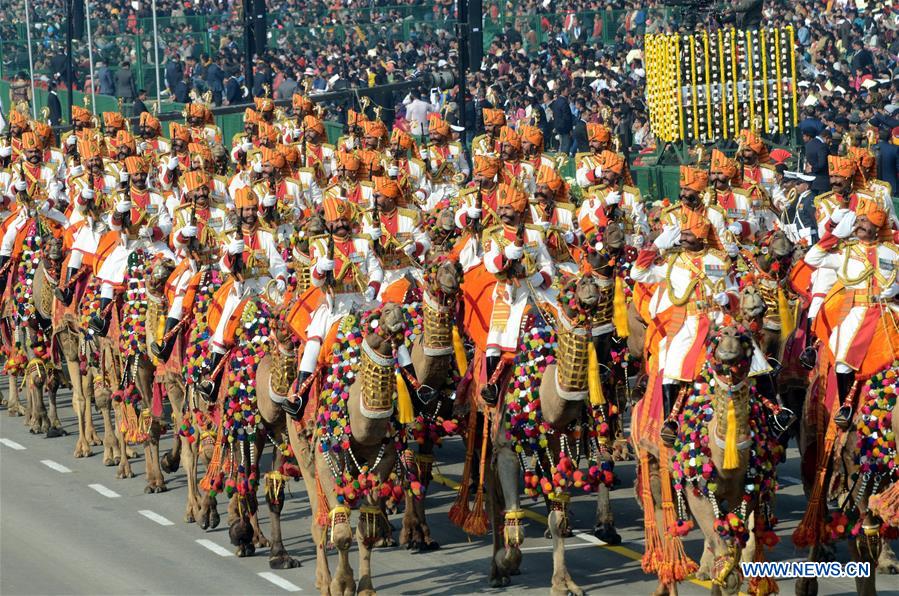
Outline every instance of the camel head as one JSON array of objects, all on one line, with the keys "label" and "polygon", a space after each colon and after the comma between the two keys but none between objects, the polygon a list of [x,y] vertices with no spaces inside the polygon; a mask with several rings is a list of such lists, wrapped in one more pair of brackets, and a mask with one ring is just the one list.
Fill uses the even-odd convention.
[{"label": "camel head", "polygon": [[601,292],[598,284],[594,276],[580,276],[575,283],[575,297],[579,306],[586,310],[591,311],[596,307],[599,302]]},{"label": "camel head", "polygon": [[438,230],[444,233],[452,233],[455,229],[455,223],[454,214],[451,208],[447,207],[439,212],[436,219],[436,226]]},{"label": "camel head", "polygon": [[601,272],[609,267],[610,257],[619,253],[625,245],[625,235],[624,230],[619,223],[612,221],[607,224],[599,233],[588,236],[587,241],[588,250],[585,252],[587,262],[595,272]]},{"label": "camel head", "polygon": [[753,345],[751,337],[744,328],[730,325],[722,328],[712,337],[710,348],[710,364],[715,374],[725,382],[733,385],[740,382],[748,376],[753,352]]},{"label": "camel head", "polygon": [[425,278],[428,292],[431,297],[439,299],[453,299],[457,297],[460,292],[463,274],[461,266],[458,262],[443,258],[439,258],[428,268]]},{"label": "camel head", "polygon": [[743,322],[748,325],[754,322],[760,322],[767,309],[767,306],[762,297],[754,286],[746,286],[740,294],[740,317]]},{"label": "camel head", "polygon": [[175,268],[175,264],[169,259],[159,259],[151,266],[146,284],[147,291],[154,296],[160,296],[163,294],[165,285],[168,279]]},{"label": "camel head", "polygon": [[45,268],[49,271],[57,272],[59,269],[65,256],[63,249],[63,243],[62,239],[50,234],[45,240],[41,252],[41,256],[43,260]]},{"label": "camel head", "polygon": [[[788,272],[793,260],[795,246],[783,231],[778,230],[767,235],[761,244],[762,251],[758,258],[759,266],[767,273],[777,274],[777,277],[783,277]],[[775,263],[779,264],[776,270],[772,267]]]}]

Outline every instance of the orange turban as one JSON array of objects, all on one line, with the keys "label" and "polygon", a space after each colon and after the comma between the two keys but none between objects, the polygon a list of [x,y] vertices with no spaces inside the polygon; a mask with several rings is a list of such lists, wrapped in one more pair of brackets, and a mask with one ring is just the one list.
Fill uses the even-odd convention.
[{"label": "orange turban", "polygon": [[499,137],[500,143],[506,143],[510,145],[514,148],[520,150],[522,146],[521,138],[517,132],[509,127],[505,126],[500,129]]},{"label": "orange turban", "polygon": [[384,196],[396,200],[403,196],[397,181],[387,177],[377,176],[373,178],[375,188],[375,192]]},{"label": "orange turban", "polygon": [[191,139],[190,131],[184,126],[176,122],[170,122],[170,137],[172,141],[176,140],[180,140],[186,143],[189,143]]},{"label": "orange turban", "polygon": [[708,173],[701,169],[689,166],[683,165],[680,168],[680,185],[682,189],[690,189],[699,192],[705,190],[708,185]]},{"label": "orange turban", "polygon": [[391,143],[396,143],[403,149],[409,150],[414,148],[415,144],[412,136],[396,127],[392,132],[390,137]]},{"label": "orange turban", "polygon": [[313,103],[310,99],[303,95],[295,93],[292,97],[292,106],[295,112],[311,112],[313,108]]},{"label": "orange turban", "polygon": [[129,156],[124,161],[125,166],[130,176],[145,175],[149,172],[149,165],[142,157],[136,156]]},{"label": "orange turban", "polygon": [[385,125],[380,120],[375,120],[373,121],[367,121],[362,124],[364,136],[382,138],[387,135],[387,130]]},{"label": "orange turban", "polygon": [[536,185],[544,185],[550,188],[554,193],[559,194],[564,187],[564,181],[554,169],[549,166],[543,165],[537,171]]},{"label": "orange turban", "polygon": [[107,128],[124,128],[125,124],[124,118],[121,113],[115,112],[103,112],[102,115],[104,126]]},{"label": "orange turban", "polygon": [[609,150],[604,150],[600,155],[600,162],[601,160],[603,170],[610,170],[619,175],[623,175],[626,165],[625,159],[623,155]]},{"label": "orange turban", "polygon": [[442,136],[450,136],[450,125],[437,114],[432,114],[429,119],[429,132],[432,134],[436,134]]},{"label": "orange turban", "polygon": [[501,167],[501,161],[498,157],[483,155],[474,155],[474,171],[476,175],[481,175],[487,178],[492,178],[496,176]]},{"label": "orange turban", "polygon": [[743,146],[750,149],[760,156],[761,159],[767,158],[768,152],[766,145],[760,136],[754,132],[748,129],[743,129],[740,133],[740,138]]},{"label": "orange turban", "polygon": [[113,146],[118,147],[124,146],[129,148],[133,151],[137,150],[136,149],[136,143],[134,138],[132,134],[126,130],[122,129],[117,132]]},{"label": "orange turban", "polygon": [[258,97],[254,99],[254,103],[257,111],[261,113],[262,112],[270,112],[274,111],[274,103],[272,99],[268,98],[262,98]]},{"label": "orange turban", "polygon": [[828,161],[829,173],[832,175],[840,176],[844,178],[852,178],[856,171],[857,167],[857,162],[850,157],[846,157],[835,155],[828,155]]},{"label": "orange turban", "polygon": [[868,148],[853,146],[848,148],[848,157],[854,160],[857,164],[856,181],[861,184],[870,179],[876,177],[876,160],[875,156]]},{"label": "orange turban", "polygon": [[31,127],[32,131],[36,134],[38,138],[42,143],[43,147],[47,147],[52,143],[53,137],[53,133],[52,129],[48,124],[37,121],[33,121]]},{"label": "orange turban", "polygon": [[140,116],[139,123],[142,126],[155,130],[157,134],[161,134],[161,124],[159,120],[149,112],[142,112]]},{"label": "orange turban", "polygon": [[91,112],[84,107],[75,105],[76,106],[72,106],[72,122],[91,123]]},{"label": "orange turban", "polygon": [[[11,110],[9,116],[10,120],[10,124],[17,126],[21,128],[28,128],[28,118],[23,114],[17,110]],[[74,116],[74,107],[73,109],[73,118]]]},{"label": "orange turban", "polygon": [[257,124],[259,123],[259,116],[257,112],[252,108],[246,108],[244,115],[244,123]]},{"label": "orange turban", "polygon": [[506,123],[506,117],[504,113],[501,109],[497,109],[483,108],[483,121],[485,125],[493,125],[504,126]]},{"label": "orange turban", "polygon": [[185,107],[187,116],[201,118],[206,123],[210,123],[212,119],[212,115],[209,109],[204,105],[200,103],[188,103]]},{"label": "orange turban", "polygon": [[210,164],[213,160],[213,155],[211,150],[206,144],[198,143],[188,143],[188,152],[192,155],[198,155],[203,160],[204,164]]},{"label": "orange turban", "polygon": [[261,120],[258,124],[258,135],[260,139],[263,139],[273,144],[277,143],[280,135],[279,130],[272,125]]},{"label": "orange turban", "polygon": [[588,141],[610,142],[611,138],[611,133],[609,129],[602,124],[594,123],[587,123],[586,126]]},{"label": "orange turban", "polygon": [[284,155],[275,150],[265,147],[260,149],[260,154],[262,163],[269,163],[273,168],[280,169],[285,166],[285,159]]},{"label": "orange turban", "polygon": [[334,222],[340,219],[351,220],[353,213],[353,208],[352,204],[345,200],[334,196],[328,196],[322,201],[323,214],[326,222]]},{"label": "orange turban", "polygon": [[251,187],[247,186],[243,186],[234,191],[234,204],[236,209],[241,209],[249,207],[258,207],[259,202],[258,197]]},{"label": "orange turban", "polygon": [[320,119],[313,115],[306,115],[303,119],[303,127],[307,130],[313,130],[321,136],[325,136],[325,129],[324,125]]},{"label": "orange turban", "polygon": [[536,146],[541,151],[543,150],[544,140],[542,131],[537,126],[524,125],[519,128],[519,133],[523,141],[526,141],[532,145]]},{"label": "orange turban", "polygon": [[298,163],[301,157],[296,146],[290,145],[277,145],[276,151],[283,156],[286,165],[292,166]]},{"label": "orange turban", "polygon": [[692,210],[683,210],[680,221],[680,227],[682,231],[690,231],[698,238],[707,239],[711,230],[711,222],[704,215]]},{"label": "orange turban", "polygon": [[516,212],[523,212],[527,205],[527,197],[525,193],[515,186],[501,183],[497,190],[497,202],[498,206],[511,206]]},{"label": "orange turban", "polygon": [[26,132],[22,134],[21,141],[22,146],[23,150],[39,150],[43,149],[43,145],[35,133],[31,132]]},{"label": "orange turban", "polygon": [[367,174],[372,176],[378,174],[384,170],[381,160],[382,154],[376,150],[362,149],[357,152],[360,161],[360,165],[365,166]]},{"label": "orange turban", "polygon": [[883,228],[886,224],[888,220],[888,211],[877,199],[865,196],[859,196],[855,211],[858,218],[863,217],[879,228]]},{"label": "orange turban", "polygon": [[337,157],[340,167],[346,170],[353,171],[358,171],[361,165],[359,158],[355,153],[345,152],[338,152]]},{"label": "orange turban", "polygon": [[89,160],[94,158],[101,157],[100,145],[95,140],[84,139],[86,140],[79,140],[77,143],[78,152],[82,160]]},{"label": "orange turban", "polygon": [[183,180],[187,192],[191,192],[204,185],[208,184],[209,180],[206,173],[201,170],[190,170],[184,174]]},{"label": "orange turban", "polygon": [[738,162],[727,157],[724,153],[717,149],[713,149],[711,157],[711,173],[722,173],[730,179],[736,177],[739,171]]},{"label": "orange turban", "polygon": [[359,113],[354,110],[350,109],[347,114],[349,126],[361,126],[367,119],[364,113]]}]

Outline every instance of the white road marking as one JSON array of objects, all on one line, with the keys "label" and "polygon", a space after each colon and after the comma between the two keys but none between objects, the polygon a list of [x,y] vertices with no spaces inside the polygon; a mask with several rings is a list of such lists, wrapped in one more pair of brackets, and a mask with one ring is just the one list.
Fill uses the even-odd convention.
[{"label": "white road marking", "polygon": [[52,460],[41,460],[41,463],[51,469],[61,473],[70,473],[73,471],[67,467]]},{"label": "white road marking", "polygon": [[101,484],[90,484],[87,486],[102,495],[108,498],[119,498],[121,495],[110,489]]},{"label": "white road marking", "polygon": [[223,557],[227,557],[234,556],[232,552],[223,547],[208,539],[197,539],[195,542],[207,549],[218,555]]},{"label": "white road marking", "polygon": [[802,484],[801,479],[795,477],[783,475],[779,476],[779,480],[781,480],[785,483],[800,485]]},{"label": "white road marking", "polygon": [[162,526],[171,526],[175,524],[166,518],[150,510],[139,510],[138,513],[156,523]]},{"label": "white road marking", "polygon": [[262,578],[289,592],[298,592],[303,590],[300,587],[272,572],[259,572],[257,575]]},{"label": "white road marking", "polygon": [[605,546],[609,544],[604,541],[599,539],[591,534],[577,530],[573,530],[574,537],[575,537],[584,541],[588,543],[600,546]]},{"label": "white road marking", "polygon": [[[548,551],[553,549],[553,547],[550,543],[549,545],[536,546],[532,547],[525,547],[519,549],[523,552],[538,551]],[[591,548],[595,545],[585,543],[581,544],[573,544],[565,543],[565,550],[574,549],[587,548]]]},{"label": "white road marking", "polygon": [[15,450],[25,450],[26,448],[22,445],[16,442],[9,439],[4,438],[0,438],[0,444],[6,445],[8,447]]}]

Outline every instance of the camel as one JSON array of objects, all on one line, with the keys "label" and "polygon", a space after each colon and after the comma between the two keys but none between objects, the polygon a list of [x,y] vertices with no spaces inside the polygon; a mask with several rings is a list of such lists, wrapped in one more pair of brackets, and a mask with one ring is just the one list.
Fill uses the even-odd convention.
[{"label": "camel", "polygon": [[415,412],[423,426],[416,460],[418,467],[418,479],[422,486],[421,499],[407,493],[400,544],[414,550],[435,550],[440,544],[433,540],[425,514],[424,496],[432,478],[431,473],[435,443],[431,436],[432,426],[438,433],[445,432],[445,427],[438,427],[437,418],[452,419],[454,402],[448,396],[456,389],[453,385],[453,371],[464,364],[456,360],[465,356],[458,330],[454,330],[461,289],[462,271],[459,263],[446,259],[436,259],[426,273],[422,291],[423,333],[413,344],[411,355],[417,379],[421,386],[414,401]]},{"label": "camel", "polygon": [[[393,473],[398,464],[408,474],[412,463],[404,455],[394,412],[407,406],[401,396],[394,408],[394,396],[397,391],[395,352],[403,338],[407,323],[403,307],[389,302],[363,321],[360,329],[352,313],[340,323],[340,330],[358,340],[361,334],[361,343],[342,342],[319,396],[320,412],[325,419],[315,424],[291,422],[287,425],[291,444],[301,470],[314,514],[312,533],[316,548],[316,586],[322,594],[348,596],[356,593],[367,596],[374,595],[371,566],[372,547],[384,529],[382,508],[385,500],[402,501],[400,481]],[[360,554],[358,585],[349,562],[349,550],[353,540],[350,522],[351,506],[361,501],[360,521],[355,530]],[[338,549],[338,566],[332,578],[325,551],[329,542]],[[348,387],[342,384],[345,366],[353,366],[354,374]],[[333,410],[344,423],[333,426],[326,421]],[[361,482],[358,494],[348,482],[357,479]]]},{"label": "camel", "polygon": [[[601,289],[593,276],[583,276],[569,282],[563,291],[555,314],[543,315],[558,320],[556,332],[558,344],[554,360],[550,358],[541,374],[537,365],[531,362],[532,356],[546,356],[543,352],[524,352],[517,358],[509,389],[505,395],[503,412],[496,414],[507,417],[510,440],[505,425],[496,425],[492,435],[492,465],[487,468],[488,507],[494,530],[490,583],[492,587],[507,586],[520,564],[524,533],[519,491],[519,480],[525,457],[533,458],[535,468],[526,467],[525,488],[536,495],[538,485],[551,503],[548,524],[553,542],[553,571],[551,589],[552,595],[583,594],[565,566],[564,540],[568,525],[569,485],[580,483],[590,486],[591,490],[604,483],[599,477],[585,480],[577,469],[577,460],[586,446],[592,463],[590,474],[596,474],[608,437],[601,437],[590,430],[598,427],[597,413],[604,409],[597,403],[599,379],[591,380],[590,351],[594,349],[589,334],[591,317],[599,302]],[[516,388],[514,379],[522,376],[539,379],[537,394],[532,394],[527,408],[538,412],[538,424],[547,442],[534,444],[523,431],[521,413],[525,410],[520,399],[527,393]],[[520,458],[516,451],[516,443],[524,448],[526,455]],[[564,484],[556,481],[558,475],[570,478]],[[541,333],[538,328],[528,334]]]}]

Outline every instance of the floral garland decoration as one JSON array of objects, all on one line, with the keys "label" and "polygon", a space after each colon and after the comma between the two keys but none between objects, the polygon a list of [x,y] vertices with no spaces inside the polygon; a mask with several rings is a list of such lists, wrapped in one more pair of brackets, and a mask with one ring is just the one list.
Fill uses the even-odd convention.
[{"label": "floral garland decoration", "polygon": [[129,255],[124,281],[126,289],[120,324],[125,345],[120,345],[122,355],[126,358],[146,353],[146,317],[148,309],[148,303],[146,285],[146,277],[148,273],[148,265],[149,255],[142,249],[137,249]]},{"label": "floral garland decoration", "polygon": [[209,341],[212,332],[208,324],[208,315],[214,294],[222,286],[223,280],[220,270],[213,268],[208,268],[204,273],[197,287],[194,302],[194,307],[191,314],[193,318],[188,332],[183,365],[183,373],[186,378],[198,383],[201,379],[204,363],[210,358]]},{"label": "floral garland decoration", "polygon": [[24,327],[36,313],[33,297],[35,274],[40,264],[41,238],[36,221],[32,220],[28,225],[16,271],[16,282],[14,286],[15,311],[17,325]]},{"label": "floral garland decoration", "polygon": [[[90,362],[97,362],[99,358],[99,347],[93,341],[95,338],[95,331],[89,326],[90,320],[92,315],[99,312],[100,308],[100,291],[102,283],[96,276],[90,276],[90,280],[87,285],[81,299],[78,310],[78,315],[81,329],[85,339],[85,351],[79,355],[79,363],[82,374],[86,374]],[[95,348],[93,352],[86,352],[91,347]]]}]

